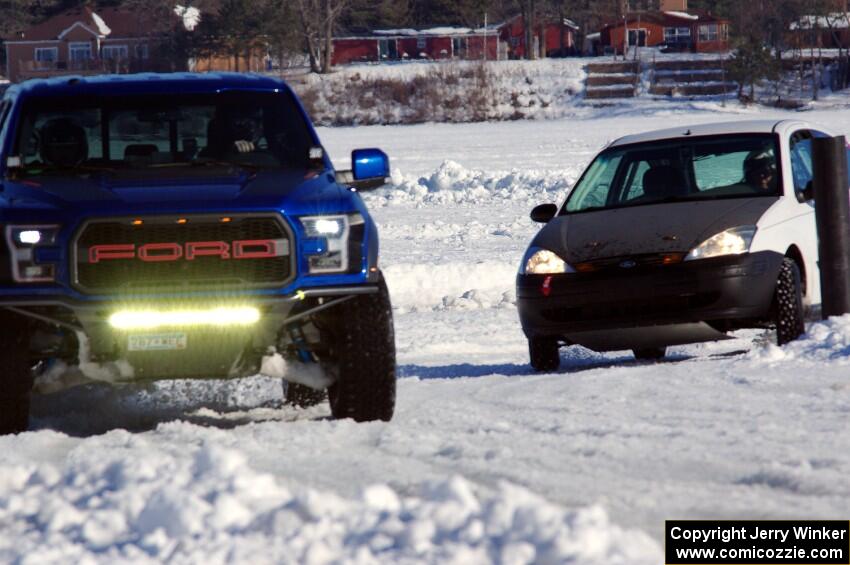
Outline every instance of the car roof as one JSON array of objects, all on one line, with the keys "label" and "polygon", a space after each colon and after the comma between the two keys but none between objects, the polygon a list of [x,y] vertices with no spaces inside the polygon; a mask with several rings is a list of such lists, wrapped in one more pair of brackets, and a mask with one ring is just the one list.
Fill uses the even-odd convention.
[{"label": "car roof", "polygon": [[796,125],[804,127],[812,127],[819,130],[827,130],[821,127],[796,120],[753,120],[722,122],[693,125],[686,125],[625,136],[617,139],[608,146],[613,147],[638,143],[698,136],[729,135],[752,133],[772,133],[784,130],[787,126]]},{"label": "car roof", "polygon": [[40,96],[151,94],[212,93],[230,90],[277,91],[290,90],[282,80],[257,74],[243,73],[194,73],[185,72],[181,73],[159,73],[119,74],[88,76],[68,76],[30,80],[10,87],[9,95]]}]

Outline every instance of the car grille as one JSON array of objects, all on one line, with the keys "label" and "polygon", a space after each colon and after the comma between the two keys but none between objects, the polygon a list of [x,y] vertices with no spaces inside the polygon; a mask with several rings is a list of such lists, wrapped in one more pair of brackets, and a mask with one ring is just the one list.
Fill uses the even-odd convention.
[{"label": "car grille", "polygon": [[[202,290],[230,288],[283,286],[294,276],[294,264],[290,231],[279,217],[267,215],[231,216],[227,222],[222,222],[220,217],[198,216],[142,218],[143,223],[134,226],[132,219],[116,219],[91,221],[84,226],[74,243],[76,249],[73,278],[76,286],[88,293],[157,292],[180,290]],[[168,243],[185,250],[187,242],[222,242],[230,246],[235,242],[252,242],[274,240],[274,256],[239,258],[217,256],[197,256],[188,261],[184,255],[175,260],[143,261],[137,256],[115,259],[108,257],[93,262],[90,253],[91,247],[107,245],[136,250],[147,244]],[[247,249],[257,250],[256,245]]]},{"label": "car grille", "polygon": [[565,307],[546,309],[542,311],[542,315],[548,322],[578,322],[590,320],[635,320],[644,317],[663,316],[684,314],[707,307],[719,300],[721,294],[717,292],[710,292],[687,296],[663,297],[605,302],[572,307]]}]

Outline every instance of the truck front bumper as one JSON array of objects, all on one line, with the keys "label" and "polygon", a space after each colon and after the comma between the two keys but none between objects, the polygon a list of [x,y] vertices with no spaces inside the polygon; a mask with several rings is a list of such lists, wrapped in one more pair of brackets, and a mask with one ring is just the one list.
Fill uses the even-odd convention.
[{"label": "truck front bumper", "polygon": [[[264,352],[277,343],[282,328],[336,305],[355,296],[379,292],[376,284],[302,289],[285,296],[262,296],[236,293],[222,294],[202,299],[127,297],[96,303],[70,300],[46,300],[39,298],[20,298],[0,301],[1,307],[65,332],[74,332],[80,345],[84,343],[88,360],[127,360],[133,368],[133,378],[209,377],[233,374],[235,366],[244,360],[245,355]],[[109,322],[112,314],[123,312],[146,311],[154,314],[179,312],[204,312],[205,323],[193,324],[191,320],[173,325],[166,323],[148,327],[116,327]],[[208,313],[220,308],[248,308],[259,313],[255,320],[232,319],[229,323],[211,318]]]}]

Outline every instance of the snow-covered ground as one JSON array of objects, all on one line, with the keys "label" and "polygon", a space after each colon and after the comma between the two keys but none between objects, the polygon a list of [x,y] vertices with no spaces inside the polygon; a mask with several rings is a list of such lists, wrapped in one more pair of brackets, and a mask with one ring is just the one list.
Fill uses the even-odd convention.
[{"label": "snow-covered ground", "polygon": [[[397,563],[660,563],[664,518],[846,518],[850,491],[850,317],[812,325],[804,339],[780,349],[758,331],[740,331],[732,341],[674,348],[665,363],[637,363],[627,351],[600,355],[577,347],[562,350],[562,370],[553,374],[533,374],[514,306],[513,279],[522,251],[537,228],[527,216],[534,203],[560,201],[585,164],[606,141],[625,134],[671,125],[790,114],[703,103],[641,110],[613,107],[605,118],[468,124],[325,129],[319,132],[336,163],[343,169],[352,148],[381,146],[392,156],[394,186],[365,195],[381,229],[382,261],[394,303],[400,380],[394,421],[365,424],[330,420],[326,404],[303,411],[280,406],[281,383],[261,376],[230,382],[169,381],[143,388],[86,386],[35,398],[33,432],[0,439],[0,562],[42,563],[185,562]],[[850,132],[850,115],[836,110],[808,112],[804,117]]]}]

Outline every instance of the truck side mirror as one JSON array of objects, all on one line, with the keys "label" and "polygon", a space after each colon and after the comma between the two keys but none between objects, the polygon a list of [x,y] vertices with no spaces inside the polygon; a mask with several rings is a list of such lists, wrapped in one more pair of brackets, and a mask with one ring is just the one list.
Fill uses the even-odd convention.
[{"label": "truck side mirror", "polygon": [[369,190],[385,185],[389,176],[389,158],[382,150],[375,148],[367,148],[365,149],[357,149],[352,152],[352,174],[354,182],[353,186],[359,190]]},{"label": "truck side mirror", "polygon": [[541,223],[546,223],[553,219],[557,213],[558,209],[556,205],[551,203],[537,205],[531,212],[530,216],[533,221]]}]

